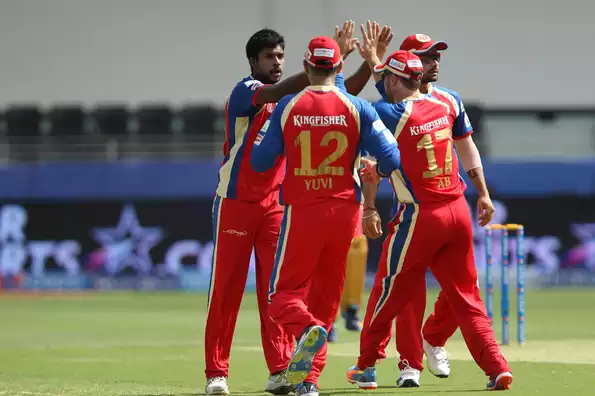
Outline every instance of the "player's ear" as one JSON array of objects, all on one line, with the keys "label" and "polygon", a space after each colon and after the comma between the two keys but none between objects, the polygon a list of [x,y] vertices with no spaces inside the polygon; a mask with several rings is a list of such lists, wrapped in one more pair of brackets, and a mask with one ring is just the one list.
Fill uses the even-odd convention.
[{"label": "player's ear", "polygon": [[341,73],[343,68],[343,61],[342,59],[338,67],[337,68],[336,73]]},{"label": "player's ear", "polygon": [[258,63],[258,62],[257,58],[249,58],[249,64],[251,68],[251,70],[253,70],[257,69]]},{"label": "player's ear", "polygon": [[390,84],[391,86],[395,86],[399,84],[400,78],[397,76],[391,73],[390,76]]},{"label": "player's ear", "polygon": [[303,64],[303,69],[306,74],[308,74],[309,70],[309,66],[307,62],[304,59]]}]

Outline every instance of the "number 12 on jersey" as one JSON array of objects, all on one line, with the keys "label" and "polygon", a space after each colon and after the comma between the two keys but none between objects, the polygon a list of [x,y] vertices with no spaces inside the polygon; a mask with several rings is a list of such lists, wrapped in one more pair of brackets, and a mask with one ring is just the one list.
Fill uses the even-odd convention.
[{"label": "number 12 on jersey", "polygon": [[344,133],[336,131],[330,131],[324,134],[320,144],[322,146],[328,146],[332,140],[337,141],[337,146],[335,150],[323,159],[321,163],[314,167],[312,163],[312,153],[311,130],[303,130],[298,136],[295,143],[301,148],[301,168],[294,168],[294,175],[299,176],[312,176],[331,175],[341,176],[345,174],[345,168],[338,166],[329,166],[342,157],[348,149],[348,138]]}]

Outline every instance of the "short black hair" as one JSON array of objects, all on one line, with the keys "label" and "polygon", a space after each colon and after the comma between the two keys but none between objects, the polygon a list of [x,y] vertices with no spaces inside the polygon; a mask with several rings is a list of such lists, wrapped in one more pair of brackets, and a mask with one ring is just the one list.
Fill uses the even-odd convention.
[{"label": "short black hair", "polygon": [[285,42],[284,37],[274,30],[265,28],[253,34],[248,41],[246,45],[246,55],[248,59],[257,58],[261,51],[268,48],[274,48],[278,46],[278,45],[285,49]]},{"label": "short black hair", "polygon": [[[330,76],[333,74],[337,73],[338,67],[339,66],[337,66],[333,68],[318,68],[314,67],[308,63],[306,61],[305,63],[309,68],[310,72],[317,76],[326,77]],[[316,64],[319,65],[323,65],[325,66],[330,64],[330,61],[326,60],[321,61],[317,61]],[[329,62],[326,64],[322,63],[324,62]]]}]

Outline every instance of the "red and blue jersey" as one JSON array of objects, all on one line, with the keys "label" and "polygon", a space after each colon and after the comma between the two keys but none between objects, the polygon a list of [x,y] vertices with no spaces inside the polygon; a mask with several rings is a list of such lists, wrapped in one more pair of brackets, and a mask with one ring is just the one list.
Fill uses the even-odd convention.
[{"label": "red and blue jersey", "polygon": [[390,131],[386,128],[376,112],[370,104],[343,91],[338,81],[336,86],[311,86],[296,95],[289,95],[282,99],[261,131],[253,149],[251,161],[254,170],[265,171],[275,164],[277,158],[285,154],[287,161],[287,170],[282,186],[282,202],[287,205],[308,204],[330,199],[343,199],[361,202],[360,179],[358,173],[361,151],[366,150],[377,158],[381,172],[389,174],[400,165],[399,151],[395,139]]},{"label": "red and blue jersey", "polygon": [[[459,164],[452,141],[469,136],[472,132],[472,128],[464,109],[461,99],[456,92],[434,87],[433,93],[414,100],[406,100],[396,104],[388,103],[383,99],[373,105],[387,127],[393,131],[401,152],[402,166],[390,175],[396,201],[406,203],[411,202],[415,203],[448,201],[457,198],[463,194],[466,186],[459,174]],[[384,86],[382,80],[375,84],[379,92],[385,98]]]},{"label": "red and blue jersey", "polygon": [[428,94],[446,103],[452,107],[455,117],[453,128],[453,135],[457,135],[456,140],[472,134],[473,130],[472,126],[467,114],[462,100],[457,92],[443,87],[440,87],[430,84],[431,88]]},{"label": "red and blue jersey", "polygon": [[216,193],[221,197],[249,201],[260,201],[279,188],[285,170],[283,157],[279,157],[267,172],[261,173],[254,171],[250,165],[250,155],[253,148],[253,144],[260,130],[275,108],[275,104],[271,103],[260,106],[255,105],[255,99],[264,84],[250,77],[246,77],[235,86],[226,104],[226,116],[224,154],[223,164],[219,172],[219,181]]},{"label": "red and blue jersey", "polygon": [[[452,117],[454,117],[453,126],[453,136],[459,136],[454,139],[456,140],[471,135],[473,132],[473,128],[465,110],[463,102],[460,96],[456,91],[430,84],[431,89],[428,94],[451,107]],[[385,101],[387,99],[383,81],[381,80],[376,83],[377,90]]]}]

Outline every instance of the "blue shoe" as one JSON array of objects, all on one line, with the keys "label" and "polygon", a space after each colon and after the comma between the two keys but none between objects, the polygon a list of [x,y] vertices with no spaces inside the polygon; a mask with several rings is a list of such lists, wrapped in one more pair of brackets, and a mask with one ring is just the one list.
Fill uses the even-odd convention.
[{"label": "blue shoe", "polygon": [[351,305],[344,311],[342,315],[345,321],[345,326],[348,331],[352,331],[361,332],[362,328],[362,323],[359,317],[359,310],[357,306]]},{"label": "blue shoe", "polygon": [[508,372],[504,372],[499,375],[495,378],[490,380],[487,386],[487,390],[509,390],[513,379],[512,374]]},{"label": "blue shoe", "polygon": [[319,390],[316,385],[311,383],[306,382],[304,383],[298,384],[295,391],[295,395],[298,396],[319,396]]},{"label": "blue shoe", "polygon": [[312,366],[312,362],[315,356],[327,340],[328,334],[326,330],[320,326],[311,326],[304,331],[289,363],[286,376],[288,383],[296,385],[302,383],[310,373]]},{"label": "blue shoe", "polygon": [[337,325],[333,324],[329,333],[328,334],[328,341],[329,343],[333,343],[338,341],[338,335],[337,331],[336,326]]},{"label": "blue shoe", "polygon": [[377,388],[377,380],[376,371],[375,367],[369,367],[364,370],[360,370],[357,366],[352,366],[347,373],[347,379],[351,384],[355,384],[361,389],[371,390]]}]

